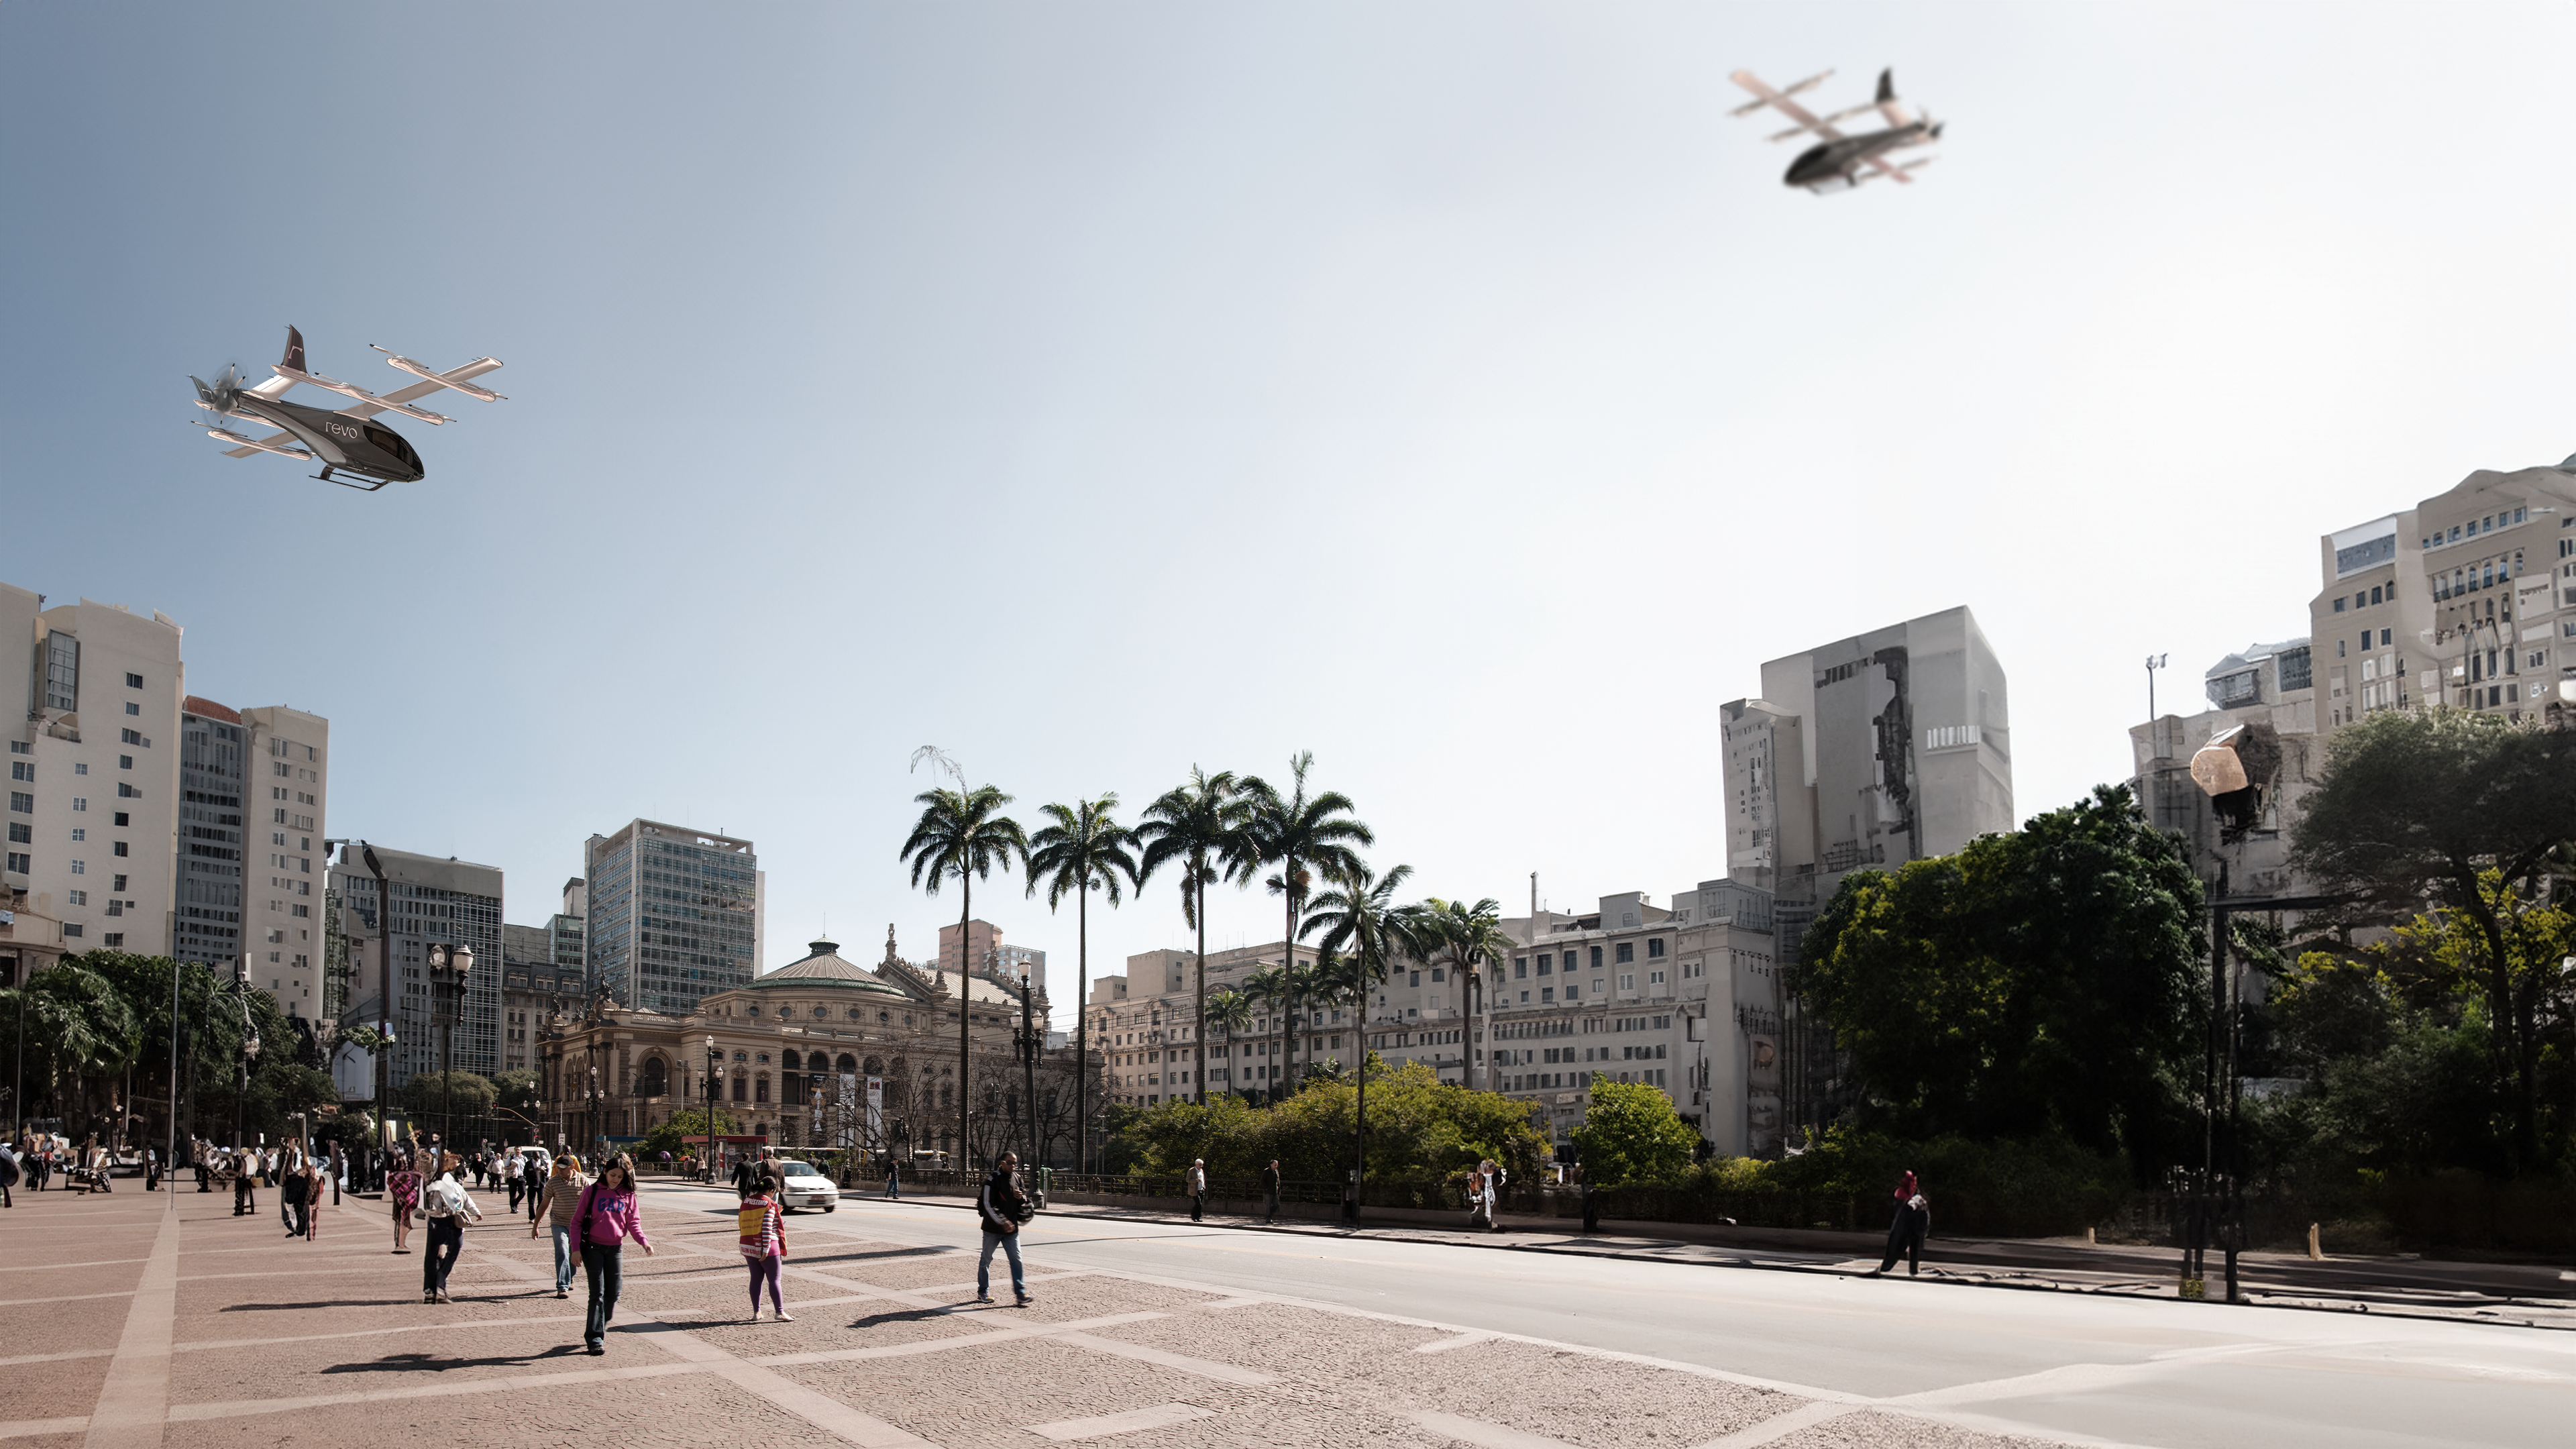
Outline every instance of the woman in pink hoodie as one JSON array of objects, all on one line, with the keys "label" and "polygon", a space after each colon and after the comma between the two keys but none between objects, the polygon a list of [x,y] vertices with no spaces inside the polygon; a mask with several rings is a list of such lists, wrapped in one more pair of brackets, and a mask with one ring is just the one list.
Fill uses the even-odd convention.
[{"label": "woman in pink hoodie", "polygon": [[579,1244],[588,1286],[588,1311],[585,1335],[586,1351],[593,1356],[604,1354],[604,1329],[612,1317],[621,1286],[621,1255],[623,1242],[630,1238],[652,1255],[654,1250],[641,1230],[631,1158],[621,1153],[603,1166],[600,1178],[584,1190],[575,1211],[575,1237]]}]

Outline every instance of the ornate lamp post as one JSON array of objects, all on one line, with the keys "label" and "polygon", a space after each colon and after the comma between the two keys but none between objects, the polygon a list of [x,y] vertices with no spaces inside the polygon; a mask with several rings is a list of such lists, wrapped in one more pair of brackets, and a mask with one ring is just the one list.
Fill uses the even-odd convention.
[{"label": "ornate lamp post", "polygon": [[1030,974],[1024,970],[1021,975],[1021,1022],[1013,1034],[1013,1043],[1023,1068],[1023,1100],[1026,1155],[1024,1159],[1033,1175],[1039,1165],[1037,1104],[1034,1086],[1034,1066],[1044,1044],[1044,1032],[1034,1024],[1032,1003],[1033,983]]},{"label": "ornate lamp post", "polygon": [[236,1172],[235,1217],[249,1213],[247,1188],[251,1175],[244,1160],[245,1110],[250,1076],[261,1046],[249,1013],[249,958],[245,955],[238,963],[235,983],[237,1003],[242,1014],[243,1036],[237,1067],[236,1110],[233,1139]]},{"label": "ornate lamp post", "polygon": [[475,958],[470,945],[459,943],[452,947],[433,943],[428,949],[428,960],[441,1035],[442,1110],[441,1117],[443,1148],[457,1150],[452,1108],[452,1037]]},{"label": "ornate lamp post", "polygon": [[719,1085],[719,1054],[713,1034],[707,1034],[702,1038],[707,1061],[705,1079],[705,1106],[701,1163],[708,1183],[715,1181],[716,1135],[715,1131]]}]

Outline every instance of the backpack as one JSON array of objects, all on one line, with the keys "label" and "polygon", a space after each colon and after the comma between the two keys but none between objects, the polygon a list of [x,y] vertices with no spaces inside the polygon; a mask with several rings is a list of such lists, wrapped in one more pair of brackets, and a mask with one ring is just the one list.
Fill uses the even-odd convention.
[{"label": "backpack", "polygon": [[425,1216],[433,1218],[446,1218],[455,1216],[463,1210],[463,1189],[451,1180],[443,1178],[423,1188],[422,1199]]}]

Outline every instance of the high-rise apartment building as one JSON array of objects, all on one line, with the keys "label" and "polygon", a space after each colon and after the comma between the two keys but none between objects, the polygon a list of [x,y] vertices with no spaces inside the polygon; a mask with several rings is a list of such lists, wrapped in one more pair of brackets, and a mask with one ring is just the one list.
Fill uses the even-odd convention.
[{"label": "high-rise apartment building", "polygon": [[621,1005],[685,1016],[706,995],[748,984],[756,973],[762,937],[761,878],[752,842],[639,818],[611,835],[591,837],[585,848],[587,979],[592,990],[605,989]]},{"label": "high-rise apartment building", "polygon": [[269,705],[240,712],[247,735],[245,849],[242,911],[245,947],[255,981],[265,973],[285,1010],[294,1015],[327,1015],[325,983],[319,969],[328,930],[323,909],[329,860],[324,840],[329,755],[327,719],[288,707]]},{"label": "high-rise apartment building", "polygon": [[1039,982],[1043,990],[1046,954],[1043,950],[1003,943],[1001,927],[977,918],[966,923],[966,950],[959,949],[960,927],[953,923],[939,928],[938,969],[944,972],[962,971],[973,977],[995,980],[1015,980],[1025,974]]},{"label": "high-rise apartment building", "polygon": [[66,954],[101,947],[159,954],[174,949],[174,860],[181,787],[181,705],[185,690],[178,625],[163,614],[139,617],[121,606],[88,601],[45,609],[40,595],[0,584],[0,638],[9,641],[0,676],[13,678],[24,703],[9,727],[5,857],[0,882],[26,893],[32,915],[56,921],[56,940],[45,944]]},{"label": "high-rise apartment building", "polygon": [[[450,1042],[450,1065],[488,1075],[500,1069],[500,1006],[505,955],[501,938],[503,875],[499,868],[374,846],[374,857],[387,874],[383,900],[360,844],[351,844],[329,863],[328,891],[342,906],[330,927],[342,937],[334,950],[349,962],[351,1003],[342,1020],[354,1026],[390,1023],[396,1042],[387,1065],[387,1086],[398,1088],[416,1074],[439,1070],[442,1038]],[[430,946],[470,945],[476,959],[454,1011],[451,1035],[441,1033],[442,1011],[427,958]],[[343,1054],[342,1094],[359,1098],[372,1097],[373,1060],[354,1052]],[[389,924],[390,961],[378,942],[380,911]]]}]

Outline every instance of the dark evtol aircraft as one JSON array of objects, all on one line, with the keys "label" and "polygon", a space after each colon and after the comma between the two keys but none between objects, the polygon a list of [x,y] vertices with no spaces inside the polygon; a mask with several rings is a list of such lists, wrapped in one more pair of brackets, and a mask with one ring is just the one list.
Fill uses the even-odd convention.
[{"label": "dark evtol aircraft", "polygon": [[[420,456],[404,438],[370,419],[380,412],[392,412],[436,425],[451,419],[407,404],[445,388],[484,401],[504,400],[503,396],[467,381],[504,365],[487,356],[440,374],[398,354],[386,353],[390,366],[425,379],[380,397],[352,385],[307,371],[304,344],[299,331],[290,325],[285,355],[269,382],[246,387],[237,369],[227,366],[212,385],[192,376],[200,407],[218,415],[251,419],[284,430],[258,440],[219,426],[206,430],[215,439],[240,445],[225,455],[244,459],[262,451],[324,464],[319,479],[371,492],[393,482],[416,482],[426,475]],[[283,401],[283,395],[299,381],[358,400],[354,406],[332,411]],[[353,482],[333,475],[344,474],[371,481]]]},{"label": "dark evtol aircraft", "polygon": [[[1738,70],[1730,78],[1758,98],[1729,113],[1740,118],[1769,105],[1799,124],[1768,138],[1776,142],[1812,132],[1820,142],[1799,155],[1784,175],[1784,184],[1817,192],[1851,189],[1882,174],[1904,184],[1913,180],[1909,173],[1937,158],[1927,156],[1899,164],[1886,159],[1889,153],[1939,140],[1943,125],[1907,115],[1894,94],[1891,69],[1881,72],[1874,101],[1819,119],[1789,98],[1830,78],[1831,70],[1776,90],[1748,71]],[[1875,109],[1886,120],[1888,128],[1849,136],[1835,129],[1834,123]]]}]

